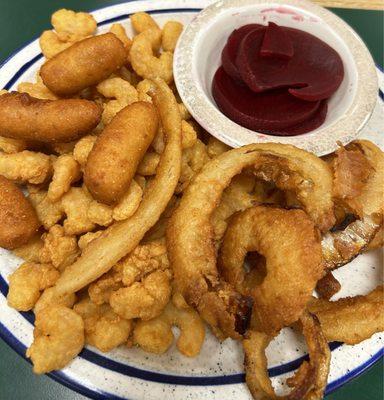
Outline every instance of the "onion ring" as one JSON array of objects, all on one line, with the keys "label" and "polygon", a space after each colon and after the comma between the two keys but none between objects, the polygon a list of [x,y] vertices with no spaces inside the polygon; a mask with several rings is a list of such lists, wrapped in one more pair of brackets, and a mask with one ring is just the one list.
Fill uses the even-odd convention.
[{"label": "onion ring", "polygon": [[[317,282],[323,274],[323,262],[319,235],[313,223],[303,210],[287,210],[266,206],[255,206],[235,215],[232,219],[225,234],[219,254],[218,262],[219,270],[226,281],[230,283],[241,293],[252,296],[254,303],[252,318],[252,323],[254,328],[269,335],[275,334],[284,327],[290,325],[298,320],[311,296]],[[246,279],[246,275],[243,266],[246,254],[251,251],[256,251],[266,258],[266,276],[261,284],[249,289],[244,288]]]},{"label": "onion ring", "polygon": [[274,391],[267,370],[267,359],[265,353],[267,347],[273,338],[263,333],[255,331],[250,331],[247,339],[243,340],[243,346],[245,353],[245,360],[246,382],[251,393],[255,400],[268,400],[273,399],[296,400],[304,400],[321,399],[326,388],[331,355],[328,344],[322,332],[320,324],[316,317],[308,313],[304,313],[300,319],[302,327],[302,331],[307,343],[309,355],[309,362],[304,362],[299,369],[293,379],[289,380],[295,384],[293,389],[287,396],[277,396]]},{"label": "onion ring", "polygon": [[[374,144],[365,140],[352,141],[347,147],[338,149],[332,162],[334,172],[335,198],[348,208],[358,219],[350,224],[342,231],[330,232],[324,235],[322,243],[323,253],[328,270],[342,266],[349,262],[364,250],[379,231],[383,223],[384,205],[384,153]],[[368,164],[363,171],[356,167],[357,162],[363,159]]]},{"label": "onion ring", "polygon": [[364,296],[358,296],[343,298],[336,301],[330,301],[313,298],[309,303],[307,307],[309,311],[317,316],[321,323],[324,334],[328,341],[338,341],[352,345],[357,344],[364,340],[369,338],[374,334],[378,332],[384,331],[384,317],[383,286],[379,286],[368,294]]},{"label": "onion ring", "polygon": [[[180,175],[181,161],[181,119],[177,102],[170,88],[160,79],[153,79],[155,86],[153,93],[153,100],[159,112],[163,128],[166,133],[167,142],[158,167],[156,176],[148,187],[138,208],[134,215],[126,221],[117,222],[104,231],[102,235],[91,242],[83,251],[81,256],[71,265],[66,268],[54,287],[48,289],[56,296],[76,292],[105,273],[123,257],[132,251],[139,243],[149,229],[155,224],[166,207],[174,192]],[[44,298],[46,291],[40,299]]]},{"label": "onion ring", "polygon": [[[229,337],[238,338],[245,330],[251,306],[249,300],[239,295],[220,278],[216,266],[215,246],[213,239],[213,230],[209,220],[224,190],[230,183],[231,179],[245,168],[254,166],[268,179],[273,179],[277,187],[283,189],[295,189],[304,208],[314,221],[322,230],[330,228],[334,223],[332,193],[332,175],[327,163],[312,154],[289,145],[263,143],[250,145],[228,151],[208,162],[185,191],[178,207],[171,218],[167,231],[167,244],[170,260],[174,271],[176,290],[183,295],[188,304],[198,309],[201,315],[211,326],[215,334],[221,338]],[[268,160],[273,158],[273,163],[281,168],[272,168]],[[266,165],[269,171],[262,167]]]}]

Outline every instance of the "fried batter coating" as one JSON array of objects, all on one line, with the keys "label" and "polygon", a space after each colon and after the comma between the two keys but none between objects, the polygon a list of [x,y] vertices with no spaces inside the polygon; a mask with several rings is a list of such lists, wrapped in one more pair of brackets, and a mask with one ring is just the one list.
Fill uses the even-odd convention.
[{"label": "fried batter coating", "polygon": [[132,41],[128,36],[125,29],[122,25],[118,23],[113,23],[109,31],[110,32],[116,35],[116,36],[124,45],[127,55],[127,61],[129,61],[129,51],[131,47],[132,43]]},{"label": "fried batter coating", "polygon": [[88,289],[88,293],[93,303],[100,305],[105,303],[109,303],[110,298],[112,294],[119,289],[123,287],[122,280],[122,264],[118,263],[109,271],[97,280],[89,285]]},{"label": "fried batter coating", "polygon": [[144,12],[139,12],[130,16],[130,20],[133,28],[137,33],[140,33],[146,30],[151,29],[160,29],[159,27],[153,18],[148,14]]},{"label": "fried batter coating", "polygon": [[75,304],[73,309],[83,318],[85,329],[85,342],[97,348],[103,352],[107,352],[127,342],[132,328],[132,322],[122,318],[113,312],[111,308],[108,304],[98,305],[94,304],[88,297]]},{"label": "fried batter coating", "polygon": [[87,38],[75,43],[71,46],[56,55],[44,63],[40,70],[41,77],[45,85],[54,93],[63,96],[75,94],[86,88],[97,84],[105,79],[124,65],[126,61],[126,51],[122,42],[112,33],[104,34]]},{"label": "fried batter coating", "polygon": [[63,197],[61,201],[62,208],[66,216],[63,224],[66,235],[77,235],[91,231],[95,228],[95,224],[88,218],[88,210],[90,205],[93,200],[91,195],[83,188],[72,187]]},{"label": "fried batter coating", "polygon": [[135,212],[139,206],[142,199],[143,194],[143,190],[136,181],[136,178],[132,180],[130,185],[127,191],[123,196],[117,205],[113,208],[113,219],[116,221],[121,221],[126,219],[132,216]]},{"label": "fried batter coating", "polygon": [[27,243],[36,233],[40,225],[37,215],[30,201],[24,195],[20,189],[12,182],[0,175],[0,246],[9,249],[13,249],[21,246]]},{"label": "fried batter coating", "polygon": [[28,82],[24,82],[20,83],[17,87],[17,91],[21,93],[26,93],[30,95],[32,97],[40,99],[52,100],[56,100],[58,97],[47,88],[42,81],[39,75],[36,82],[34,83]]},{"label": "fried batter coating", "polygon": [[37,263],[41,263],[40,256],[40,251],[43,246],[43,242],[41,239],[40,234],[37,234],[25,244],[12,250],[14,254],[19,257],[28,262]]},{"label": "fried batter coating", "polygon": [[167,51],[174,52],[179,37],[183,29],[183,24],[177,21],[167,21],[162,30],[162,47],[164,51]]},{"label": "fried batter coating", "polygon": [[109,300],[111,306],[116,313],[122,317],[127,319],[140,318],[143,320],[148,320],[160,315],[170,298],[171,294],[170,278],[168,271],[155,271],[146,277],[140,282],[134,282],[131,286],[122,288],[112,293]]},{"label": "fried batter coating", "polygon": [[46,59],[50,59],[59,53],[71,46],[73,44],[70,42],[64,42],[60,40],[56,32],[49,30],[45,30],[41,35],[39,39],[39,44],[43,54]]},{"label": "fried batter coating", "polygon": [[[298,320],[311,296],[317,282],[322,276],[324,268],[319,234],[313,223],[303,210],[286,210],[278,208],[263,206],[257,206],[238,213],[231,220],[223,240],[218,259],[219,270],[225,280],[231,284],[241,293],[252,296],[254,300],[252,319],[254,329],[273,336],[284,327],[288,326]],[[261,284],[249,289],[245,286],[246,274],[243,267],[246,253],[255,251],[266,258],[266,275]]]},{"label": "fried batter coating", "polygon": [[116,99],[114,100],[110,100],[104,105],[104,109],[102,117],[102,122],[106,125],[111,121],[118,112],[128,105],[138,101],[138,93],[135,87],[125,80],[119,77],[113,77],[105,80],[101,82],[97,85],[97,89],[100,94],[109,99]]},{"label": "fried batter coating", "polygon": [[53,13],[51,17],[51,23],[57,34],[59,39],[64,42],[74,42],[82,39],[86,37],[94,34],[97,28],[97,24],[95,19],[91,14],[83,12],[75,12],[71,10],[65,9],[60,9]]},{"label": "fried batter coating", "polygon": [[81,166],[83,168],[85,167],[89,154],[91,151],[98,137],[89,135],[84,137],[79,140],[75,146],[73,153],[74,158]]},{"label": "fried batter coating", "polygon": [[142,278],[156,270],[164,271],[169,268],[169,262],[167,256],[167,250],[164,240],[158,240],[146,244],[137,246],[133,252],[132,252],[120,262],[122,269],[122,281],[125,286],[129,286],[136,282],[141,280]]},{"label": "fried batter coating", "polygon": [[94,129],[99,122],[101,117],[101,108],[95,103],[88,100],[78,99],[41,100],[30,96],[26,93],[11,92],[0,96],[0,131],[2,136],[9,137],[15,139],[20,139],[50,143],[59,142],[69,142],[79,138]]},{"label": "fried batter coating", "polygon": [[37,153],[26,150],[21,152],[9,154],[0,153],[0,174],[11,180],[23,183],[39,184],[48,180],[52,174],[52,165],[50,156],[42,153]]},{"label": "fried batter coating", "polygon": [[183,149],[186,149],[191,147],[195,145],[197,141],[197,135],[196,131],[193,126],[188,122],[184,120],[182,122],[182,145]]},{"label": "fried batter coating", "polygon": [[94,200],[90,203],[87,214],[88,219],[95,224],[102,226],[109,226],[113,221],[113,216],[112,218],[113,210],[113,209],[107,205],[98,202]]},{"label": "fried batter coating", "polygon": [[136,102],[126,107],[118,113],[106,127],[98,138],[94,146],[89,155],[84,174],[84,181],[87,187],[90,191],[95,199],[109,205],[114,204],[122,198],[128,189],[136,172],[139,163],[143,157],[151,143],[157,131],[158,123],[158,116],[155,108],[152,104],[144,102]]},{"label": "fried batter coating", "polygon": [[172,344],[174,338],[171,327],[176,326],[181,330],[176,344],[179,351],[184,355],[190,357],[194,357],[199,354],[205,338],[205,328],[202,320],[197,312],[191,308],[185,309],[178,309],[170,301],[160,316],[148,321],[139,321],[135,326],[133,334],[134,343],[138,345],[145,351],[158,354],[162,354],[166,352]]},{"label": "fried batter coating", "polygon": [[42,264],[27,262],[20,265],[16,271],[9,276],[9,291],[7,297],[7,301],[9,306],[19,311],[28,311],[32,309],[39,298],[42,291],[45,289],[54,285],[60,274],[51,264]]},{"label": "fried batter coating", "polygon": [[80,236],[79,240],[78,241],[78,246],[80,250],[83,250],[91,241],[95,239],[101,235],[103,231],[101,230],[99,231],[93,232],[89,232]]},{"label": "fried batter coating", "polygon": [[315,314],[320,321],[324,334],[328,341],[338,341],[353,345],[369,338],[374,334],[378,332],[384,331],[384,317],[383,286],[378,286],[375,290],[364,296],[359,296],[343,298],[336,301],[331,301],[313,298],[308,305],[308,309],[311,313]]},{"label": "fried batter coating", "polygon": [[208,154],[210,158],[213,158],[229,150],[230,148],[229,146],[212,136],[210,136],[208,140],[207,149]]},{"label": "fried batter coating", "polygon": [[84,324],[82,318],[74,311],[64,306],[58,305],[54,305],[51,307],[47,307],[37,313],[35,322],[34,337],[34,341],[27,351],[26,356],[31,359],[33,366],[33,371],[37,374],[47,373],[51,371],[63,368],[74,358],[78,355],[84,346],[85,341],[84,336]]},{"label": "fried batter coating", "polygon": [[73,142],[61,143],[53,143],[49,145],[50,149],[55,153],[59,155],[62,155],[72,153],[77,143],[77,141],[71,141]]},{"label": "fried batter coating", "polygon": [[47,198],[47,192],[43,190],[39,190],[32,193],[30,189],[29,199],[33,205],[36,212],[39,220],[44,227],[44,228],[48,230],[59,221],[60,221],[64,214],[61,202],[51,203]]},{"label": "fried batter coating", "polygon": [[173,53],[165,51],[161,53],[159,57],[157,57],[153,54],[159,49],[161,38],[161,31],[158,29],[148,29],[134,37],[130,51],[130,58],[132,67],[136,73],[144,79],[162,78],[167,83],[171,83],[173,79]]},{"label": "fried batter coating", "polygon": [[152,81],[148,79],[143,79],[137,84],[136,88],[138,93],[139,101],[144,101],[152,103],[152,99],[149,93],[154,87],[154,85]]},{"label": "fried batter coating", "polygon": [[54,225],[47,233],[43,234],[42,239],[44,244],[40,252],[40,261],[46,263],[50,263],[57,269],[61,270],[73,262],[79,253],[76,237],[66,235],[63,227],[59,225]]},{"label": "fried batter coating", "polygon": [[318,281],[316,287],[316,291],[320,298],[328,300],[341,290],[341,285],[339,281],[335,278],[331,271],[328,271],[326,275]]},{"label": "fried batter coating", "polygon": [[0,150],[4,152],[9,154],[12,153],[17,153],[27,149],[28,145],[26,141],[19,139],[13,139],[0,136]]},{"label": "fried batter coating", "polygon": [[156,170],[160,160],[160,156],[158,153],[152,152],[147,152],[142,159],[140,163],[137,168],[137,173],[143,176],[151,176],[156,174]]},{"label": "fried batter coating", "polygon": [[54,161],[53,166],[53,177],[48,189],[47,198],[50,202],[55,202],[59,200],[64,194],[68,192],[70,188],[72,183],[75,182],[81,178],[80,166],[71,154],[65,154],[60,156]]}]

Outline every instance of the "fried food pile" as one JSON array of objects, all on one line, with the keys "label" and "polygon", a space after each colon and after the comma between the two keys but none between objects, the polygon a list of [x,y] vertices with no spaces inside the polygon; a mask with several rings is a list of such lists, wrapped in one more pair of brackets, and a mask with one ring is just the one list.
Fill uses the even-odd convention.
[{"label": "fried food pile", "polygon": [[[175,340],[179,351],[189,358],[198,355],[204,342],[206,324],[220,341],[230,337],[244,343],[246,380],[254,399],[277,398],[267,372],[266,347],[283,328],[294,325],[306,338],[309,356],[289,382],[292,399],[321,399],[326,386],[331,356],[327,342],[337,340],[353,345],[384,329],[382,286],[368,295],[330,301],[341,285],[331,273],[363,252],[383,245],[383,211],[384,154],[375,144],[362,140],[355,141],[323,159],[293,146],[278,144],[254,144],[233,150],[205,132],[192,118],[178,96],[173,80],[173,52],[183,27],[179,22],[169,21],[161,29],[147,13],[137,13],[130,17],[136,35],[130,39],[122,25],[113,23],[109,32],[98,34],[96,22],[91,14],[60,10],[52,15],[53,30],[42,33],[39,43],[46,58],[34,82],[20,83],[17,91],[0,95],[0,245],[25,260],[9,277],[8,305],[18,310],[35,312],[34,340],[26,354],[32,360],[34,372],[40,374],[65,367],[88,344],[106,352],[118,346],[137,346],[150,353],[161,354],[167,351]],[[176,340],[172,329],[175,325],[181,332]],[[20,185],[26,186],[28,196],[24,196]]]}]

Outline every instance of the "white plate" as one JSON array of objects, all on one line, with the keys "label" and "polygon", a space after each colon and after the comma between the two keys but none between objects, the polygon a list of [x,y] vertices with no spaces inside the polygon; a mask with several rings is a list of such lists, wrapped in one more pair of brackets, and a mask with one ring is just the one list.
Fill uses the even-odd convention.
[{"label": "white plate", "polygon": [[[200,357],[190,359],[180,355],[174,347],[164,356],[151,355],[140,350],[121,347],[107,354],[103,354],[91,347],[87,347],[71,364],[61,371],[49,374],[52,378],[77,391],[92,398],[144,400],[175,399],[245,400],[251,397],[244,382],[242,349],[239,343],[229,340],[221,344],[208,332]],[[93,13],[98,22],[101,32],[107,30],[111,23],[118,21],[130,30],[130,26],[127,15],[138,11],[150,11],[160,24],[170,19],[176,19],[187,24],[201,8],[207,5],[206,0],[166,0],[164,1],[138,1],[113,6],[98,10]],[[33,317],[31,313],[20,313],[6,306],[6,296],[8,288],[8,276],[22,261],[5,250],[0,249],[0,336],[22,356],[25,357],[25,350],[32,343],[33,329]],[[383,346],[381,334],[377,334],[357,346],[333,344],[331,371],[329,376],[328,393],[362,372],[381,357]],[[382,275],[383,262],[382,253],[377,251],[359,257],[347,266],[338,270],[336,274],[343,284],[341,296],[367,293],[379,283]],[[282,388],[281,382],[300,362],[301,357],[305,354],[305,347],[290,330],[285,330],[268,349],[270,372],[277,387]],[[19,81],[33,81],[37,70],[43,59],[36,39],[8,59],[1,67],[0,88],[15,89]],[[383,140],[379,137],[384,120],[383,104],[379,100],[372,117],[364,130],[363,136],[383,146]]]}]

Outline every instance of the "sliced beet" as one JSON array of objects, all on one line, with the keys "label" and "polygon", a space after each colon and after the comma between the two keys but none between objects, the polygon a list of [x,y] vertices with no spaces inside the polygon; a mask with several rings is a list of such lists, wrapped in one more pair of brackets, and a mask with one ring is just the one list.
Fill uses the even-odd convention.
[{"label": "sliced beet", "polygon": [[220,67],[215,74],[212,85],[212,94],[220,110],[228,117],[240,125],[255,131],[275,131],[297,125],[308,119],[314,115],[319,107],[321,101],[315,102],[311,102],[303,101],[289,94],[286,89],[280,89],[259,93],[255,93],[243,85],[236,82]]},{"label": "sliced beet", "polygon": [[222,52],[221,58],[222,60],[222,65],[226,73],[234,79],[241,81],[241,77],[239,72],[236,66],[236,60],[238,48],[240,43],[244,36],[250,32],[255,29],[265,29],[265,26],[257,24],[248,24],[238,29],[234,30],[228,38],[227,42]]},{"label": "sliced beet", "polygon": [[264,131],[267,133],[277,136],[294,136],[299,135],[315,130],[323,124],[326,117],[328,108],[327,104],[327,100],[322,100],[319,107],[313,116],[299,124],[286,128],[284,128],[278,131]]},{"label": "sliced beet", "polygon": [[237,67],[243,80],[252,91],[259,92],[286,87],[293,96],[308,101],[315,101],[329,98],[337,89],[343,80],[344,70],[342,61],[337,52],[321,40],[306,32],[292,28],[280,27],[292,39],[294,53],[292,58],[287,60],[277,57],[264,57],[259,53],[262,47],[265,31],[255,29],[244,36],[239,46],[236,62]]},{"label": "sliced beet", "polygon": [[260,52],[261,57],[274,57],[281,58],[285,60],[289,60],[293,57],[294,53],[293,45],[290,37],[283,28],[272,22],[269,22],[268,27],[266,28]]}]

